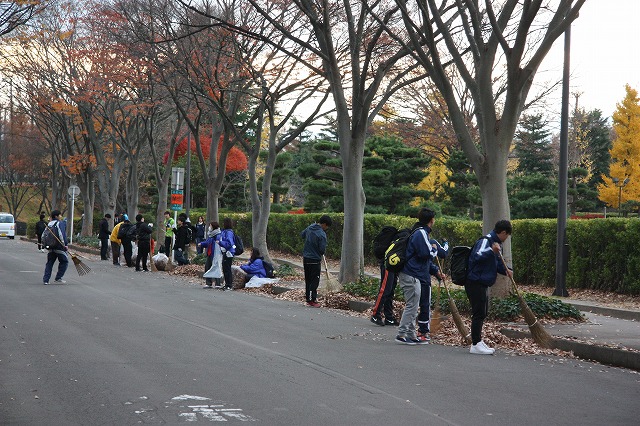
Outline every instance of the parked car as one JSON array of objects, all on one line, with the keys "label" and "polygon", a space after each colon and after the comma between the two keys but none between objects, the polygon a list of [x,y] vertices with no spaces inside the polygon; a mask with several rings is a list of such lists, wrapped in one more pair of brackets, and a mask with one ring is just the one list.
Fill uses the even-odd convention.
[{"label": "parked car", "polygon": [[0,237],[7,237],[10,239],[14,239],[15,237],[16,226],[14,216],[8,213],[0,212]]}]

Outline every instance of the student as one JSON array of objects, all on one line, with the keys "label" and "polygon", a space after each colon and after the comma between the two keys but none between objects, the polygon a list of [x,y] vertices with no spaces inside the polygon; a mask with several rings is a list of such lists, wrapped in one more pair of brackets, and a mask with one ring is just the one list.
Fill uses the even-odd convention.
[{"label": "student", "polygon": [[[430,341],[430,328],[431,306],[431,278],[430,276],[426,279],[421,279],[421,292],[419,306],[419,313],[417,317],[418,329],[417,338],[423,341]],[[448,254],[449,247],[448,242],[443,241],[442,245],[434,239],[430,239],[432,263],[433,261],[437,265],[437,257],[444,259]]]},{"label": "student", "polygon": [[101,244],[100,248],[101,260],[108,260],[108,248],[111,232],[109,229],[109,219],[111,219],[111,215],[108,213],[99,221],[99,230],[98,237]]},{"label": "student", "polygon": [[114,227],[112,231],[111,230],[110,240],[112,252],[112,261],[114,266],[120,266],[119,257],[120,259],[120,249],[122,241],[118,238],[118,234],[120,229],[124,222],[119,221]]},{"label": "student", "polygon": [[47,222],[43,219],[45,219],[45,214],[40,214],[40,219],[36,224],[35,226],[36,234],[38,241],[38,250],[42,252],[46,252],[42,244],[42,235],[47,226]]},{"label": "student", "polygon": [[489,307],[489,288],[495,283],[498,273],[512,277],[512,271],[505,268],[500,258],[503,242],[512,234],[512,224],[507,220],[501,220],[496,223],[494,228],[487,236],[480,239],[474,244],[469,257],[469,266],[465,286],[465,290],[471,305],[472,311],[471,331],[472,345],[469,352],[473,354],[492,355],[496,350],[488,347],[482,340],[481,335],[483,323],[487,315]]},{"label": "student", "polygon": [[199,245],[205,240],[206,230],[206,224],[203,216],[199,216],[197,222],[195,226],[195,239],[197,254],[203,254],[203,248]]},{"label": "student", "polygon": [[222,267],[225,283],[224,291],[233,290],[233,285],[232,262],[236,252],[235,237],[233,229],[233,221],[229,218],[225,218],[223,221],[223,229],[219,243],[223,256]]},{"label": "student", "polygon": [[176,230],[175,221],[171,217],[170,211],[165,211],[164,214],[165,219],[164,222],[165,229],[164,252],[169,258],[171,255],[172,247],[174,232]]},{"label": "student", "polygon": [[187,222],[187,218],[186,214],[182,213],[178,217],[178,226],[175,232],[175,240],[173,252],[174,252],[174,258],[177,263],[180,266],[189,264],[189,260],[186,254],[186,248],[188,244],[188,233],[189,225]]},{"label": "student", "polygon": [[241,265],[240,267],[247,275],[247,281],[255,276],[259,278],[266,278],[266,270],[263,263],[263,257],[260,256],[260,251],[256,248],[252,248],[252,252],[249,260],[247,264]]},{"label": "student", "polygon": [[120,239],[120,243],[122,247],[126,265],[128,267],[133,267],[134,265],[132,258],[133,254],[132,238],[131,238],[128,230],[136,225],[131,223],[127,214],[122,214],[122,222],[118,225],[120,225],[118,232]]},{"label": "student", "polygon": [[136,217],[136,236],[138,249],[138,253],[136,259],[136,271],[141,271],[141,265],[143,271],[148,272],[147,264],[149,255],[150,253],[151,245],[152,223],[147,224],[141,214],[137,214]]},{"label": "student", "polygon": [[43,277],[43,284],[48,286],[53,269],[54,264],[57,259],[59,263],[54,282],[56,283],[63,284],[66,282],[63,278],[68,266],[67,248],[68,242],[66,234],[66,221],[59,221],[60,211],[55,209],[51,214],[51,220],[47,226],[51,231],[56,224],[58,231],[56,237],[61,244],[57,247],[48,250],[47,261]]},{"label": "student", "polygon": [[407,261],[402,270],[398,275],[398,281],[404,293],[405,303],[405,308],[403,312],[395,341],[399,343],[410,345],[425,344],[429,341],[418,339],[416,335],[416,320],[421,292],[421,280],[433,274],[441,278],[445,277],[431,261],[431,248],[429,236],[435,220],[435,212],[423,207],[418,214],[418,222],[414,227],[414,231],[407,242],[406,255]]},{"label": "student", "polygon": [[[222,257],[220,244],[221,232],[218,222],[211,222],[207,230],[207,236],[208,238],[197,245],[201,250],[206,249],[207,258],[205,264],[205,273],[210,270],[215,262],[221,262],[218,266],[221,273],[222,269]],[[222,277],[218,278],[205,278],[205,282],[206,284],[204,288],[211,288],[215,282],[215,288],[222,288]]]},{"label": "student", "polygon": [[307,305],[313,307],[321,307],[317,300],[317,291],[320,280],[322,256],[325,254],[327,243],[326,233],[328,229],[332,224],[331,218],[327,215],[322,215],[318,222],[310,225],[301,233],[301,237],[305,240],[303,250],[303,263],[305,279],[305,297]]}]

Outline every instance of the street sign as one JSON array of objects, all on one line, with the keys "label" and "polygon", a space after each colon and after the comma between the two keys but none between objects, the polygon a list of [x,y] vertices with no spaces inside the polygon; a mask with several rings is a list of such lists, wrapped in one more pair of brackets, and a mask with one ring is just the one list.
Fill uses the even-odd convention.
[{"label": "street sign", "polygon": [[74,198],[81,193],[80,188],[76,185],[71,185],[68,189],[68,195]]},{"label": "street sign", "polygon": [[173,167],[172,170],[171,184],[171,188],[174,190],[183,190],[185,171],[185,169],[180,167]]},{"label": "street sign", "polygon": [[170,201],[171,205],[171,210],[177,211],[182,210],[183,206],[183,191],[181,190],[171,190],[171,197]]}]

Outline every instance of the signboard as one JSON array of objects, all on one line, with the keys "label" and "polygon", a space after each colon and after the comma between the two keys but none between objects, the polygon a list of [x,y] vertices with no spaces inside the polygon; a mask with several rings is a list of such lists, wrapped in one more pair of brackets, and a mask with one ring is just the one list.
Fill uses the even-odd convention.
[{"label": "signboard", "polygon": [[81,193],[80,188],[76,185],[71,185],[68,189],[68,195],[72,197],[73,199],[77,198],[75,197]]},{"label": "signboard", "polygon": [[177,211],[182,210],[183,206],[183,191],[181,190],[171,190],[171,197],[170,202],[171,206],[171,210]]},{"label": "signboard", "polygon": [[183,190],[185,171],[185,169],[180,167],[173,167],[172,170],[171,184],[171,188],[174,190]]}]

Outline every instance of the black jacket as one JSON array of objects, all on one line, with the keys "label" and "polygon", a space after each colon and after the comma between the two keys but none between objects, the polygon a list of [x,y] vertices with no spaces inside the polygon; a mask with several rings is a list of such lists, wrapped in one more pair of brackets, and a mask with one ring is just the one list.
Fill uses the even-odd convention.
[{"label": "black jacket", "polygon": [[108,219],[104,218],[99,222],[99,231],[98,238],[102,240],[103,239],[109,239],[111,234],[111,232],[109,229]]},{"label": "black jacket", "polygon": [[176,229],[175,234],[175,238],[174,249],[180,249],[184,250],[187,243],[187,237],[188,229],[190,228],[188,224],[185,223]]},{"label": "black jacket", "polygon": [[41,220],[37,222],[35,226],[36,234],[39,236],[41,236],[47,226],[47,222],[43,221],[45,220]]},{"label": "black jacket", "polygon": [[135,225],[137,229],[136,234],[138,243],[143,242],[150,242],[152,232],[152,228],[147,223],[143,222],[137,222]]}]

